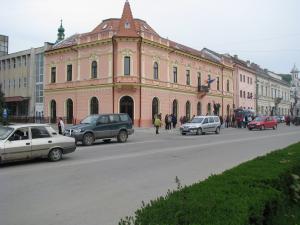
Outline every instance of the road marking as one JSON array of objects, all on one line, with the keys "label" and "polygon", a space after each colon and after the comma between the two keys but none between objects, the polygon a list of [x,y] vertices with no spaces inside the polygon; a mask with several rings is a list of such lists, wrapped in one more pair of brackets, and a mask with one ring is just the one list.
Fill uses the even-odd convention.
[{"label": "road marking", "polygon": [[82,160],[70,162],[63,163],[59,164],[59,162],[54,164],[49,164],[32,168],[23,168],[20,171],[17,167],[14,171],[8,170],[0,171],[0,175],[10,174],[11,172],[20,173],[28,172],[36,170],[40,171],[43,169],[63,168],[67,167],[83,165],[102,162],[105,161],[125,159],[130,158],[146,156],[155,154],[173,152],[185,150],[185,151],[192,150],[196,148],[206,147],[211,146],[227,144],[232,143],[237,143],[247,141],[264,139],[266,138],[281,137],[295,134],[299,134],[299,130],[294,132],[276,134],[267,136],[267,135],[256,137],[249,137],[231,140],[216,141],[214,142],[198,144],[183,146],[175,147],[171,147],[159,149],[150,149],[145,152],[139,152],[123,154],[119,155],[109,156],[91,159]]}]

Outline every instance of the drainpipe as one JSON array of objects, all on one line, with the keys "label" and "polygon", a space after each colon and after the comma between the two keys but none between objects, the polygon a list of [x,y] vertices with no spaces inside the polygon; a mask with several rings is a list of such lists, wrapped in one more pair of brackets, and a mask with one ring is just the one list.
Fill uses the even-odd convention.
[{"label": "drainpipe", "polygon": [[115,113],[115,68],[117,64],[115,60],[116,42],[115,37],[112,37],[112,68],[113,66],[112,71],[112,112]]},{"label": "drainpipe", "polygon": [[139,115],[140,113],[139,120],[139,127],[141,127],[141,122],[142,108],[142,104],[141,106],[142,102],[142,57],[141,53],[142,49],[142,37],[140,37],[139,40],[138,45],[138,49],[139,71],[139,83],[140,89],[139,87],[140,95],[140,100]]},{"label": "drainpipe", "polygon": [[224,67],[222,67],[222,116],[224,119],[224,79],[223,81],[224,77]]}]

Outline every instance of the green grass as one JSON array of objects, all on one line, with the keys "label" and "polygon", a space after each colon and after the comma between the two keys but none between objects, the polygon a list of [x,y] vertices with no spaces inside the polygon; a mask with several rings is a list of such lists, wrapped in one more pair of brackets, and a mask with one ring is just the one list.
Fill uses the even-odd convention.
[{"label": "green grass", "polygon": [[[285,149],[273,152],[263,157],[260,157],[240,165],[219,175],[213,175],[206,180],[188,187],[180,188],[176,191],[170,192],[164,197],[161,197],[149,203],[136,211],[134,218],[122,220],[119,224],[124,225],[128,225],[132,224],[139,225],[244,225],[248,224],[259,225],[264,225],[273,224],[275,218],[283,218],[282,222],[287,217],[298,221],[290,224],[300,224],[299,213],[294,213],[299,208],[294,202],[295,194],[291,187],[295,181],[292,178],[292,174],[296,174],[300,175],[300,143],[290,146]],[[288,204],[290,211],[284,212],[284,210]]]}]

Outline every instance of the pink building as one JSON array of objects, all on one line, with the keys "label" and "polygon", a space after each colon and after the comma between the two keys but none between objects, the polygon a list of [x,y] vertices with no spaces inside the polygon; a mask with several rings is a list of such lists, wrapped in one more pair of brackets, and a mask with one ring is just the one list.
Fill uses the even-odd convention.
[{"label": "pink building", "polygon": [[256,72],[251,68],[250,61],[244,61],[240,59],[235,55],[236,56],[232,57],[234,64],[235,89],[235,108],[239,108],[250,109],[254,111],[255,113],[256,109]]},{"label": "pink building", "polygon": [[[66,117],[69,123],[76,123],[91,114],[128,112],[136,126],[148,127],[152,125],[152,120],[155,114],[162,113],[163,118],[166,114],[174,113],[178,119],[182,116],[189,118],[194,115],[213,114],[214,106],[219,106],[218,114],[223,116],[232,113],[233,101],[233,88],[234,80],[232,63],[224,57],[216,58],[210,57],[202,51],[198,51],[161,37],[145,21],[133,18],[129,3],[126,1],[121,19],[105,19],[93,31],[82,34],[77,34],[59,42],[46,52],[45,57],[46,74],[45,83],[45,113],[54,123],[57,117]],[[216,80],[211,83],[208,90],[206,80]]]}]

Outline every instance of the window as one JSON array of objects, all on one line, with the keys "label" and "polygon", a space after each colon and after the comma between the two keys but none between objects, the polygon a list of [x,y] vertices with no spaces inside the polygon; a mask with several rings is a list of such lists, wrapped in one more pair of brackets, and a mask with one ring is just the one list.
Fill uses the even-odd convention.
[{"label": "window", "polygon": [[252,78],[250,78],[250,84],[252,84]]},{"label": "window", "polygon": [[209,123],[214,123],[214,118],[213,117],[209,117]]},{"label": "window", "polygon": [[10,80],[8,80],[8,87],[10,90]]},{"label": "window", "polygon": [[240,82],[242,82],[242,74],[240,74]]},{"label": "window", "polygon": [[217,78],[217,89],[219,92],[220,88],[220,80],[218,76]]},{"label": "window", "polygon": [[210,82],[211,78],[211,75],[208,75],[208,82],[207,80],[208,84],[208,88],[212,87],[211,86]]},{"label": "window", "polygon": [[266,91],[265,95],[268,96],[269,96],[268,93],[268,87],[265,87],[265,91]]},{"label": "window", "polygon": [[49,138],[50,136],[50,135],[46,128],[44,127],[32,127],[31,129],[32,139],[45,138]]},{"label": "window", "polygon": [[227,92],[230,92],[230,82],[231,81],[227,80]]},{"label": "window", "polygon": [[109,115],[110,122],[112,123],[116,123],[120,122],[120,118],[119,115]]},{"label": "window", "polygon": [[9,139],[10,141],[14,141],[27,140],[29,139],[29,129],[27,128],[19,128],[21,129],[17,129],[14,133]]},{"label": "window", "polygon": [[243,95],[243,97],[246,98],[246,92],[244,90]]},{"label": "window", "polygon": [[21,78],[19,78],[19,88],[21,88]]},{"label": "window", "polygon": [[243,75],[243,82],[245,82],[245,75]]},{"label": "window", "polygon": [[15,90],[15,83],[16,83],[14,78],[13,83],[13,87]]},{"label": "window", "polygon": [[72,65],[67,65],[67,81],[72,81]]},{"label": "window", "polygon": [[186,103],[186,115],[185,115],[188,122],[190,120],[191,116],[191,110],[190,103],[188,100]]},{"label": "window", "polygon": [[97,62],[95,61],[93,61],[91,65],[91,78],[97,78]]},{"label": "window", "polygon": [[263,90],[264,92],[263,86],[261,86],[261,95],[263,96],[264,95]]},{"label": "window", "polygon": [[97,98],[95,97],[93,97],[90,102],[90,113],[91,115],[98,114],[99,112],[99,103]]},{"label": "window", "polygon": [[198,87],[202,86],[201,85],[201,73],[199,71],[198,76]]},{"label": "window", "polygon": [[186,85],[190,85],[190,70],[186,70]]},{"label": "window", "polygon": [[130,57],[129,56],[125,56],[124,59],[124,75],[130,75]]},{"label": "window", "polygon": [[248,76],[247,78],[247,82],[249,85],[250,81],[250,78]]},{"label": "window", "polygon": [[27,79],[28,78],[24,77],[24,87],[27,87]]},{"label": "window", "polygon": [[198,116],[202,114],[202,107],[201,102],[198,102],[197,105],[197,114]]},{"label": "window", "polygon": [[51,83],[55,83],[56,81],[56,67],[52,67],[51,70]]},{"label": "window", "polygon": [[243,96],[243,93],[241,89],[240,91],[240,98],[244,97]]},{"label": "window", "polygon": [[12,59],[13,63],[13,68],[16,68],[16,59],[14,58]]},{"label": "window", "polygon": [[173,82],[176,83],[177,83],[177,67],[173,67]]},{"label": "window", "polygon": [[109,122],[109,117],[107,116],[101,116],[99,120],[98,121],[99,124],[108,124]]},{"label": "window", "polygon": [[158,63],[156,62],[154,62],[153,71],[153,75],[155,80],[158,80]]},{"label": "window", "polygon": [[37,84],[36,87],[36,102],[39,103],[43,103],[43,84]]},{"label": "window", "polygon": [[125,122],[129,121],[129,118],[127,114],[121,114],[120,117],[121,122]]}]

